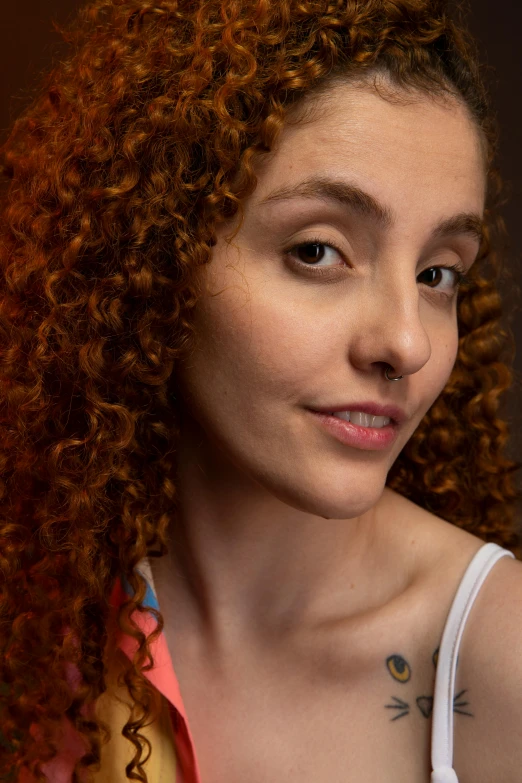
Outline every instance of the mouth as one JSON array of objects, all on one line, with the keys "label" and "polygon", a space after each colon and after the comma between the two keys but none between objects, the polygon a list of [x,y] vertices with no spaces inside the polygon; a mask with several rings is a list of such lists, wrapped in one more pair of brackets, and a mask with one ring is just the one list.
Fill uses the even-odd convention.
[{"label": "mouth", "polygon": [[[309,410],[326,415],[341,415],[356,424],[363,426],[367,426],[373,424],[381,425],[388,422],[383,422],[381,418],[391,419],[394,424],[399,424],[408,418],[406,411],[396,405],[369,400],[360,401],[345,401],[322,406]],[[377,421],[373,421],[371,417],[377,417]]]},{"label": "mouth", "polygon": [[381,415],[364,413],[357,411],[324,411],[311,409],[313,412],[324,415],[332,416],[339,419],[350,422],[355,426],[366,428],[373,428],[380,429],[391,424],[395,424],[399,423],[395,419],[388,415],[380,414]]},{"label": "mouth", "polygon": [[312,415],[318,424],[332,436],[345,445],[364,450],[383,450],[389,447],[395,440],[398,434],[399,427],[397,422],[390,418],[389,422],[381,426],[366,426],[335,416],[330,412],[324,412],[307,409]]}]

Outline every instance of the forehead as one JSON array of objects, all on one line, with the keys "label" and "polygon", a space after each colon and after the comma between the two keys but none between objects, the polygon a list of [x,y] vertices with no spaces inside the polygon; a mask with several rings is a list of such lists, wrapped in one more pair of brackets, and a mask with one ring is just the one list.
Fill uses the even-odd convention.
[{"label": "forehead", "polygon": [[399,92],[391,101],[371,86],[336,84],[328,94],[315,101],[305,123],[291,122],[285,126],[268,160],[258,187],[259,200],[278,184],[297,182],[308,175],[329,173],[338,177],[345,175],[356,185],[377,196],[395,211],[402,206],[447,212],[466,208],[481,212],[484,204],[486,177],[483,142],[480,131],[461,102],[453,98],[433,98],[420,92]]}]

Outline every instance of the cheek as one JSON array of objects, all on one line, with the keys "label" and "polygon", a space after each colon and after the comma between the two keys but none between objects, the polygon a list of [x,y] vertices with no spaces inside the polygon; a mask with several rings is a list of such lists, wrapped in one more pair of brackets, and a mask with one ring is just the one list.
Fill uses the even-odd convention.
[{"label": "cheek", "polygon": [[458,344],[459,338],[457,324],[453,329],[449,330],[443,341],[441,341],[442,347],[442,356],[441,360],[445,367],[445,371],[448,378],[450,375],[456,360],[458,352]]},{"label": "cheek", "polygon": [[429,370],[432,403],[438,397],[445,387],[450,377],[457,357],[458,349],[458,333],[456,328],[446,330],[441,334],[441,329],[432,339],[432,352],[429,363],[430,371]]},{"label": "cheek", "polygon": [[244,280],[240,287],[236,280],[234,285],[218,288],[220,293],[199,303],[194,324],[197,336],[197,346],[184,372],[184,377],[191,388],[191,395],[218,395],[221,403],[228,411],[235,406],[246,411],[272,403],[300,400],[307,383],[317,377],[325,352],[326,336],[329,332],[328,325],[318,322],[317,307],[310,311],[289,297],[283,298],[281,285],[271,289],[267,282],[256,285],[251,281],[247,289]]}]

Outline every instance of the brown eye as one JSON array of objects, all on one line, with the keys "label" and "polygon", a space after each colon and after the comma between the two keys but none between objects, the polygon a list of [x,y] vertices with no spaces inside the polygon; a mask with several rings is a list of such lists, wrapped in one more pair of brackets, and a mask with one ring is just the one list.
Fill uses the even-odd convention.
[{"label": "brown eye", "polygon": [[424,276],[428,278],[425,282],[429,287],[439,291],[442,276],[442,283],[444,283],[442,272],[451,273],[452,280],[449,287],[449,291],[457,291],[461,285],[465,284],[468,280],[468,276],[463,267],[457,264],[449,266],[437,266],[426,269],[419,277]]},{"label": "brown eye", "polygon": [[315,263],[323,260],[325,253],[324,251],[325,245],[318,243],[309,243],[298,246],[298,252],[299,260],[309,263],[310,262]]},{"label": "brown eye", "polygon": [[340,256],[344,263],[342,250],[332,241],[327,242],[315,237],[293,246],[286,251],[289,255],[294,257],[301,266],[305,266],[309,268],[323,268],[325,259],[327,268],[340,265],[328,263],[328,261],[336,260],[335,255]]},{"label": "brown eye", "polygon": [[409,681],[411,674],[411,668],[405,659],[401,656],[397,654],[387,657],[386,663],[388,670],[394,679],[403,683]]}]

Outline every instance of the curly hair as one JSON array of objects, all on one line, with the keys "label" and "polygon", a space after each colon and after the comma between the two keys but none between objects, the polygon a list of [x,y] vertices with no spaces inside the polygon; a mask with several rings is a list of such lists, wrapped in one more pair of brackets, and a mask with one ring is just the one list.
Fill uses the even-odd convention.
[{"label": "curly hair", "polygon": [[[177,503],[174,469],[179,422],[176,403],[175,365],[194,348],[193,310],[201,294],[199,269],[210,261],[217,226],[242,211],[242,200],[256,188],[255,162],[272,149],[292,109],[311,105],[337,81],[364,79],[383,71],[397,87],[455,96],[465,104],[486,142],[488,175],[485,233],[479,256],[458,298],[459,352],[448,383],[394,463],[386,485],[453,524],[518,552],[514,473],[522,465],[507,458],[508,424],[499,415],[499,399],[513,381],[514,339],[509,325],[500,323],[503,311],[499,282],[510,278],[500,206],[503,186],[494,165],[498,135],[476,53],[461,12],[452,16],[445,0],[93,0],[60,30],[68,53],[44,76],[0,149],[3,182],[0,233],[1,290],[0,567],[4,578],[0,599],[0,779],[16,781],[22,770],[45,782],[41,764],[57,755],[56,730],[64,714],[87,743],[88,751],[76,764],[73,776],[97,770],[109,727],[84,710],[106,691],[109,598],[116,579],[123,574],[136,595],[118,610],[117,625],[139,643],[125,682],[135,707],[122,733],[137,748],[134,760],[125,771],[128,779],[148,781],[140,760],[146,739],[139,733],[153,710],[153,688],[141,671],[153,666],[149,645],[163,632],[163,615],[152,609],[157,629],[146,637],[129,617],[143,610],[146,583],[134,568],[143,557],[167,554],[166,533]],[[68,666],[75,665],[82,678],[74,690],[65,676]]]}]

